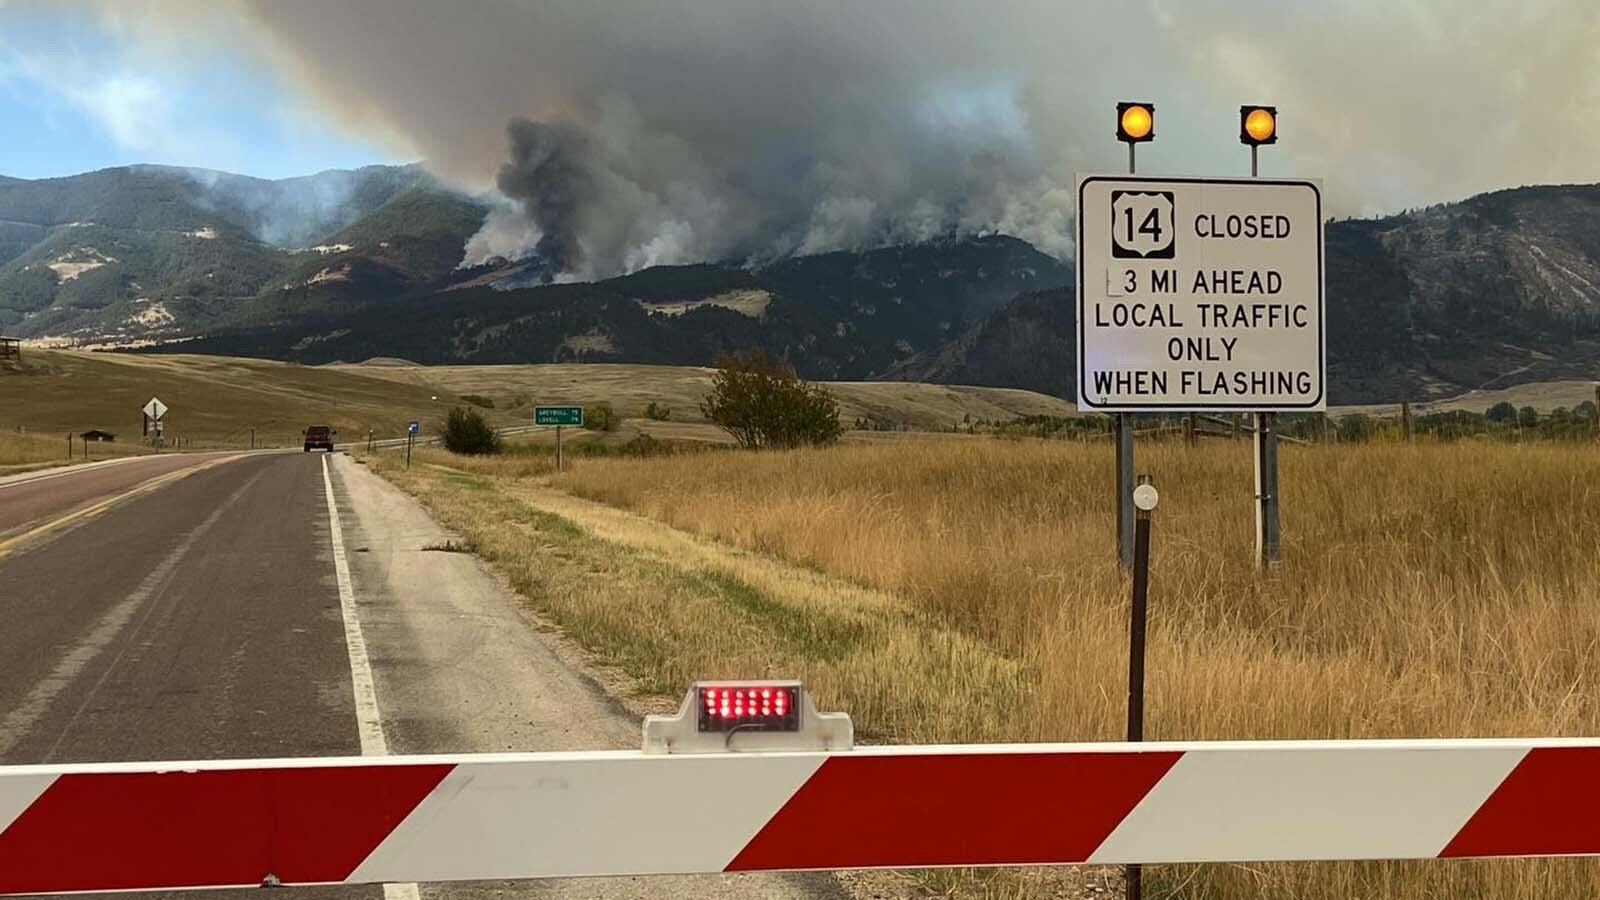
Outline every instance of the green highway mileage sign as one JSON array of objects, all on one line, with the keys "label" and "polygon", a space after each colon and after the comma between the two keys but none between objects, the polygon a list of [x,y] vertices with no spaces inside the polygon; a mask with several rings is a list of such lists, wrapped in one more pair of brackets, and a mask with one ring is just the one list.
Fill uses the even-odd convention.
[{"label": "green highway mileage sign", "polygon": [[570,426],[583,426],[583,408],[579,406],[536,406],[535,411],[535,425]]}]

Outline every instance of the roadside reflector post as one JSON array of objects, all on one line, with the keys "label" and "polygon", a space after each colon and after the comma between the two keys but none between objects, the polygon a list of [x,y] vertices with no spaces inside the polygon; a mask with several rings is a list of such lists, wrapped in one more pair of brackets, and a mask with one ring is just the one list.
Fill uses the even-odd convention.
[{"label": "roadside reflector post", "polygon": [[[1152,513],[1160,498],[1149,475],[1141,475],[1130,496],[1137,510],[1135,526],[1130,621],[1127,738],[1128,742],[1142,742],[1144,729],[1144,697],[1150,533]],[[1127,866],[1125,878],[1127,900],[1140,900],[1142,872],[1138,864]]]},{"label": "roadside reflector post", "polygon": [[847,713],[819,713],[801,682],[794,680],[764,680],[756,681],[696,681],[674,715],[647,715],[643,724],[643,753],[648,754],[694,754],[794,750],[847,751],[853,749],[853,725]]}]

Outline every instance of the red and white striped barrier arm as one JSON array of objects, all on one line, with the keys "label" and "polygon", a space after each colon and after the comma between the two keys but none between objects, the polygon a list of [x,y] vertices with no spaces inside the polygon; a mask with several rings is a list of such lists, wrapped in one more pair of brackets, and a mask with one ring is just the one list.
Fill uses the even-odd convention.
[{"label": "red and white striped barrier arm", "polygon": [[898,867],[1575,855],[1600,852],[1600,739],[860,747],[848,752],[784,752],[669,755],[622,752],[0,767],[0,894],[296,884],[441,881],[662,873]]}]

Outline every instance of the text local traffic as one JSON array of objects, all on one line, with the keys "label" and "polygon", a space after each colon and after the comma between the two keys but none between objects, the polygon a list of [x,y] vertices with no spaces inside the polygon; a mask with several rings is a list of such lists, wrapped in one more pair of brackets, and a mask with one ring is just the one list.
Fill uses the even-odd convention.
[{"label": "text local traffic", "polygon": [[1171,302],[1096,302],[1094,306],[1094,326],[1099,327],[1155,327],[1180,328],[1189,323],[1184,320],[1192,312],[1201,328],[1306,328],[1310,326],[1312,314],[1309,305],[1304,303],[1202,303],[1184,304],[1188,311],[1180,313],[1179,304]]}]

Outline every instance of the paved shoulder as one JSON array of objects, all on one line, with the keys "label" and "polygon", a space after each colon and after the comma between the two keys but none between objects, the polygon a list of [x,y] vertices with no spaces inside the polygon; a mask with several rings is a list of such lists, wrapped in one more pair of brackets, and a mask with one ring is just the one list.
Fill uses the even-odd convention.
[{"label": "paved shoulder", "polygon": [[[641,724],[601,691],[595,681],[566,664],[550,646],[522,601],[473,555],[439,550],[451,539],[414,500],[348,458],[334,459],[335,487],[359,613],[375,677],[377,697],[391,752],[401,753],[636,748]],[[844,894],[837,881],[825,875],[589,879],[532,883],[422,887],[424,895],[455,900],[515,896],[561,897],[770,898],[833,897]]]}]

